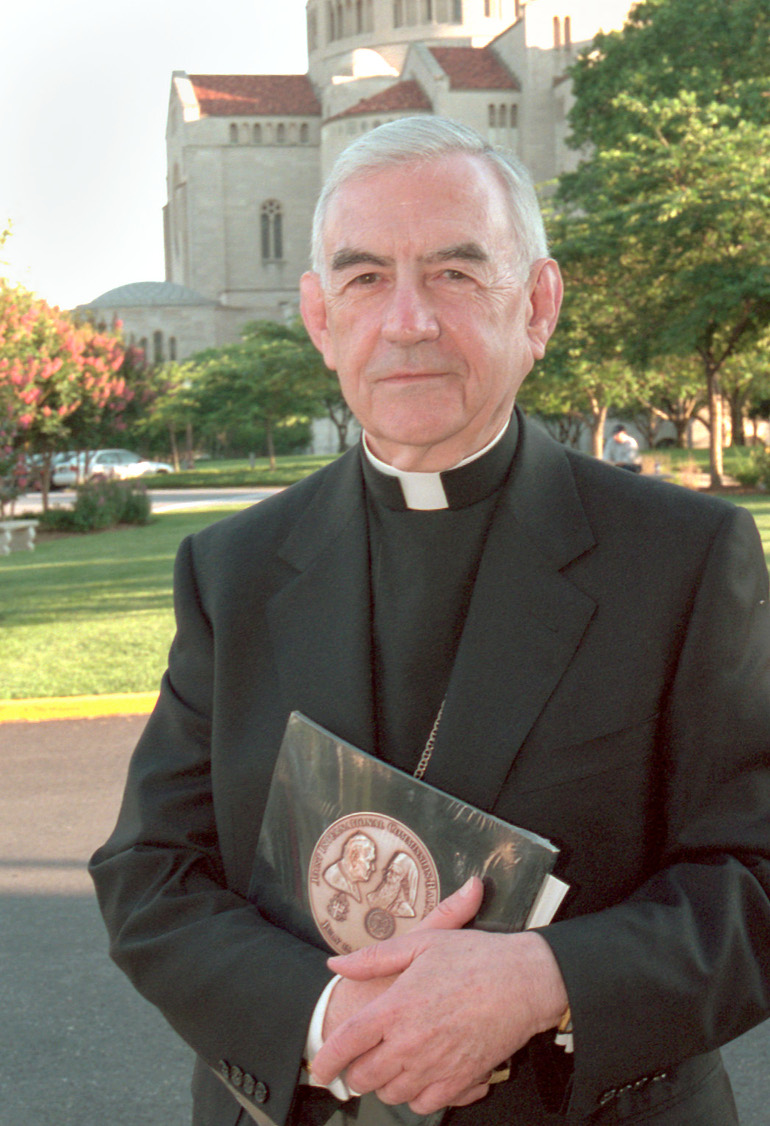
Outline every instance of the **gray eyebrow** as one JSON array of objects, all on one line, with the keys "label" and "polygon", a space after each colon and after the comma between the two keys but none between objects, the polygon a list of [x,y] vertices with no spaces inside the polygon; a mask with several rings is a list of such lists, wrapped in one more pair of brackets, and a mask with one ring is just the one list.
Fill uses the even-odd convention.
[{"label": "gray eyebrow", "polygon": [[380,257],[368,251],[351,248],[344,248],[334,253],[331,262],[332,270],[337,271],[363,264],[382,267],[388,265],[389,260]]},{"label": "gray eyebrow", "polygon": [[480,245],[474,242],[464,242],[438,251],[428,257],[428,261],[438,260],[436,261],[462,260],[480,262],[488,262],[488,254]]},{"label": "gray eyebrow", "polygon": [[[331,261],[331,270],[340,271],[357,265],[369,265],[379,267],[389,266],[393,260],[384,258],[366,250],[347,247],[335,252]],[[441,262],[455,260],[465,261],[484,262],[488,261],[488,253],[478,244],[471,241],[446,247],[426,256],[425,261],[430,262]]]}]

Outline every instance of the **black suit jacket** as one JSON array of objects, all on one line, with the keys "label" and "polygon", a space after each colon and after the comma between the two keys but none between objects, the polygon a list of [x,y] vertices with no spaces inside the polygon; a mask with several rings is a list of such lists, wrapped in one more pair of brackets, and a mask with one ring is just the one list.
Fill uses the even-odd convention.
[{"label": "black suit jacket", "polygon": [[[766,570],[753,521],[734,505],[635,477],[565,449],[521,418],[517,457],[485,549],[426,781],[551,839],[562,848],[557,871],[572,887],[556,923],[544,931],[564,974],[575,1023],[575,1065],[565,1070],[543,1039],[513,1078],[476,1106],[451,1113],[455,1122],[546,1122],[531,1076],[568,1121],[616,1122],[663,1107],[660,1123],[700,1123],[690,1103],[715,1063],[708,1053],[766,1016],[770,1006],[770,636]],[[226,1126],[237,1118],[238,1106],[214,1070],[280,1124],[289,1115],[311,1010],[329,976],[323,952],[268,924],[258,913],[259,889],[250,886],[254,852],[275,757],[289,712],[296,708],[353,744],[373,749],[368,556],[360,455],[354,450],[310,479],[183,542],[176,567],[177,631],[159,701],[132,761],[119,824],[91,864],[116,961],[197,1052],[196,1123]],[[729,1096],[711,1091],[709,1126],[730,1122]]]}]

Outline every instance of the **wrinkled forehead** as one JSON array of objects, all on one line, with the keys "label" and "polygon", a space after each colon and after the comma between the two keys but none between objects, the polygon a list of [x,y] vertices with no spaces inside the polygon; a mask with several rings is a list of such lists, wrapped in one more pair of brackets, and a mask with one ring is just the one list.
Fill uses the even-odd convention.
[{"label": "wrinkled forehead", "polygon": [[390,249],[405,248],[406,243],[417,251],[439,246],[448,240],[452,243],[487,242],[496,247],[513,237],[513,226],[507,193],[497,172],[483,157],[464,153],[453,153],[439,157],[399,162],[357,172],[343,182],[329,199],[324,222],[322,241],[325,267],[343,248],[366,248],[369,240],[392,244]]}]

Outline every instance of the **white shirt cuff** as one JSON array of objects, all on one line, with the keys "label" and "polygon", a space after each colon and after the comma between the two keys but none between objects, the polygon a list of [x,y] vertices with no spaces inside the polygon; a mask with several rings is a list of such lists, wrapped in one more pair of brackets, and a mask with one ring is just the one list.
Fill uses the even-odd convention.
[{"label": "white shirt cuff", "polygon": [[[334,988],[341,977],[337,974],[328,984],[319,998],[314,1010],[308,1031],[305,1050],[305,1058],[311,1062],[323,1044],[323,1025],[330,998]],[[314,1077],[312,1073],[308,1072],[307,1084],[313,1086],[325,1088],[340,1101],[348,1101],[353,1095],[346,1083],[341,1077],[337,1077],[328,1084],[322,1084]]]}]

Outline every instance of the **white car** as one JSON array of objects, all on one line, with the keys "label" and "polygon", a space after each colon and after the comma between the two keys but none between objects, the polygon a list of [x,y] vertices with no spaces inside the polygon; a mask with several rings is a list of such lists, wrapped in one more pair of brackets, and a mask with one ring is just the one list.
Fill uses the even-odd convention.
[{"label": "white car", "polygon": [[54,468],[52,478],[54,486],[58,488],[72,487],[85,481],[112,479],[129,479],[154,474],[164,474],[173,472],[173,468],[170,464],[146,459],[130,451],[120,449],[97,450],[87,457],[81,453],[62,460]]}]

